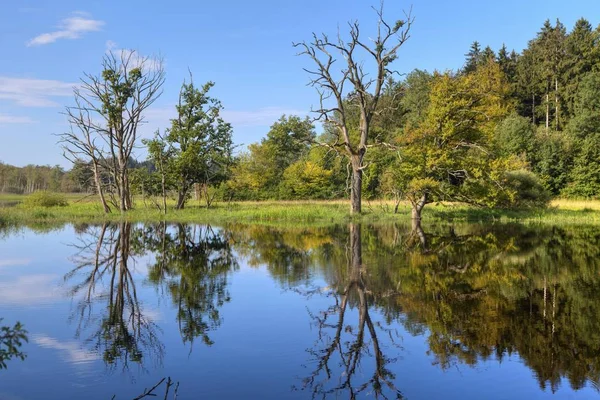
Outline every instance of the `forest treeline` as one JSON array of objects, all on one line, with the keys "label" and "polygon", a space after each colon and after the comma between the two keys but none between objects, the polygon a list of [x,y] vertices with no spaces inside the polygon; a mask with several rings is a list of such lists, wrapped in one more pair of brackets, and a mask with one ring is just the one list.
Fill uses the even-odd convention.
[{"label": "forest treeline", "polygon": [[[582,17],[569,32],[559,20],[546,22],[522,52],[509,51],[505,45],[497,51],[474,42],[466,54],[464,67],[456,71],[433,71],[415,70],[400,78],[389,73],[368,124],[369,142],[361,149],[361,165],[352,166],[352,156],[342,151],[350,146],[340,141],[339,127],[343,125],[350,140],[359,140],[366,124],[360,105],[366,101],[356,90],[348,93],[341,104],[323,119],[323,129],[318,134],[313,119],[286,114],[274,122],[264,138],[236,154],[232,139],[232,126],[221,118],[222,104],[209,94],[213,82],[196,87],[191,79],[182,85],[175,120],[151,140],[146,140],[148,160],[133,161],[135,131],[123,117],[129,101],[142,107],[129,113],[137,116],[154,101],[164,80],[164,71],[145,74],[143,67],[123,68],[131,59],[105,58],[103,75],[87,82],[87,99],[84,91],[76,93],[76,103],[95,98],[100,102],[81,114],[81,107],[67,108],[71,123],[85,133],[81,136],[65,134],[60,140],[75,165],[69,172],[56,167],[29,166],[21,168],[0,164],[0,189],[4,192],[27,193],[40,189],[70,192],[99,192],[108,197],[106,212],[112,205],[123,210],[131,208],[130,194],[142,194],[166,210],[166,197],[175,197],[179,209],[194,192],[209,204],[214,200],[325,199],[348,197],[358,167],[364,198],[381,198],[408,199],[419,213],[425,204],[441,200],[461,201],[482,206],[499,207],[540,206],[552,196],[587,198],[600,198],[600,31]],[[106,120],[106,126],[122,129],[119,147],[111,153],[86,144],[85,132],[96,131],[102,136],[102,128],[90,125],[89,112],[96,112]],[[123,104],[103,104],[103,100],[123,97]],[[96,93],[102,86],[108,93]]]},{"label": "forest treeline", "polygon": [[[435,187],[440,195],[452,195],[452,181],[470,180],[473,187],[459,195],[465,197],[472,195],[480,202],[493,201],[477,194],[477,180],[484,171],[497,170],[499,183],[504,172],[510,172],[504,183],[529,190],[540,189],[533,183],[538,179],[544,190],[554,196],[598,198],[600,192],[600,27],[594,29],[586,19],[580,19],[569,33],[559,20],[554,25],[547,21],[537,35],[520,54],[504,46],[496,52],[475,42],[467,53],[464,67],[460,71],[432,72],[415,70],[399,81],[388,80],[381,102],[382,113],[373,120],[371,128],[385,145],[370,149],[366,156],[364,195],[369,198],[392,196],[399,192],[404,194],[427,185]],[[248,151],[237,158],[226,186],[235,196],[250,199],[285,198],[334,198],[343,196],[347,187],[347,162],[325,146],[291,146],[286,142],[296,137],[309,144],[316,135],[309,120],[281,117],[261,142],[248,147]],[[327,142],[330,135],[327,124],[318,142]],[[437,175],[435,171],[455,171],[451,179],[444,173]],[[353,128],[358,129],[356,115]]]}]

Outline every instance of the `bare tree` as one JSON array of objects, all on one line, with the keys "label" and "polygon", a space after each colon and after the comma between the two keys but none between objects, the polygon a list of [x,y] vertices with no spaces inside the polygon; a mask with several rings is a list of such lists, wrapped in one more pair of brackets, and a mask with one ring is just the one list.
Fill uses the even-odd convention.
[{"label": "bare tree", "polygon": [[[375,10],[378,16],[377,35],[369,42],[362,39],[358,21],[349,22],[349,42],[338,33],[337,40],[330,40],[326,34],[318,35],[314,33],[311,42],[294,43],[293,46],[301,49],[300,55],[306,55],[314,62],[316,70],[305,69],[311,76],[310,85],[316,88],[320,99],[319,108],[312,111],[317,115],[316,119],[332,125],[336,128],[336,139],[331,143],[319,143],[336,151],[341,150],[349,159],[352,170],[351,189],[351,213],[361,213],[362,174],[365,167],[364,160],[367,147],[383,143],[371,143],[370,127],[373,117],[383,111],[377,107],[386,79],[393,75],[390,65],[397,57],[398,50],[408,40],[413,19],[410,12],[405,13],[405,19],[399,20],[392,24],[387,23],[383,17],[383,1],[380,8]],[[358,137],[352,137],[348,120],[351,107],[358,107],[359,117]],[[345,63],[339,72],[334,71],[335,54],[344,57]],[[366,67],[360,56],[364,55],[375,64],[371,67]]]},{"label": "bare tree", "polygon": [[[117,53],[109,53],[103,58],[101,75],[84,74],[79,87],[74,88],[75,105],[67,107],[65,113],[71,126],[70,132],[59,135],[66,159],[73,161],[77,159],[90,160],[95,179],[96,187],[105,212],[111,212],[103,193],[108,192],[114,206],[123,212],[132,208],[132,202],[128,170],[128,164],[137,141],[139,125],[144,121],[144,112],[160,96],[165,77],[162,61],[139,56],[137,52],[130,50]],[[102,174],[106,175],[108,179],[103,179]]]}]

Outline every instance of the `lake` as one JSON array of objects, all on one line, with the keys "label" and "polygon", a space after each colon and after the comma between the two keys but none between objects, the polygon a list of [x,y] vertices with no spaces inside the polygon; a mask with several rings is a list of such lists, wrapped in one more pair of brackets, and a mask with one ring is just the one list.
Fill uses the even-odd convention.
[{"label": "lake", "polygon": [[280,228],[258,225],[202,226],[198,225],[120,223],[99,225],[68,225],[61,227],[0,227],[0,325],[22,324],[30,340],[18,349],[26,354],[26,359],[5,359],[6,369],[0,369],[0,400],[33,399],[132,399],[167,375],[179,383],[177,399],[352,399],[356,398],[457,399],[600,399],[600,227],[586,226],[561,227],[488,224],[428,225],[394,224]]}]

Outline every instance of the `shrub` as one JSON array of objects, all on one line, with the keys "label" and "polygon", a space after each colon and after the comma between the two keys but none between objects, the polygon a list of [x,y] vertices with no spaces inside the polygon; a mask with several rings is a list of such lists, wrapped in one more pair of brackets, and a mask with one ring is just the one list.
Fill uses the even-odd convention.
[{"label": "shrub", "polygon": [[28,208],[39,207],[63,207],[68,205],[68,202],[66,198],[63,194],[45,191],[38,191],[30,195],[25,198],[22,204],[23,206]]},{"label": "shrub", "polygon": [[508,171],[505,176],[505,185],[511,193],[511,196],[505,200],[504,206],[510,208],[535,208],[547,206],[550,199],[550,195],[543,185],[538,176],[531,172],[526,170]]}]

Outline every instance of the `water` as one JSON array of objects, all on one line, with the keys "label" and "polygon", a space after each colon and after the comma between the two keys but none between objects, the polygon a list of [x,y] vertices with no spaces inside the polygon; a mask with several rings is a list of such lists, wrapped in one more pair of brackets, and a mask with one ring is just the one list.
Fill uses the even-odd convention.
[{"label": "water", "polygon": [[28,357],[6,359],[6,369],[0,369],[0,399],[112,399],[131,399],[167,376],[179,382],[178,399],[249,398],[263,399],[350,398],[467,399],[580,399],[599,398],[600,370],[600,227],[525,227],[517,225],[458,225],[452,226],[354,225],[319,228],[276,228],[261,226],[136,225],[119,224],[0,229],[0,326],[22,322],[30,341],[19,348]]}]

